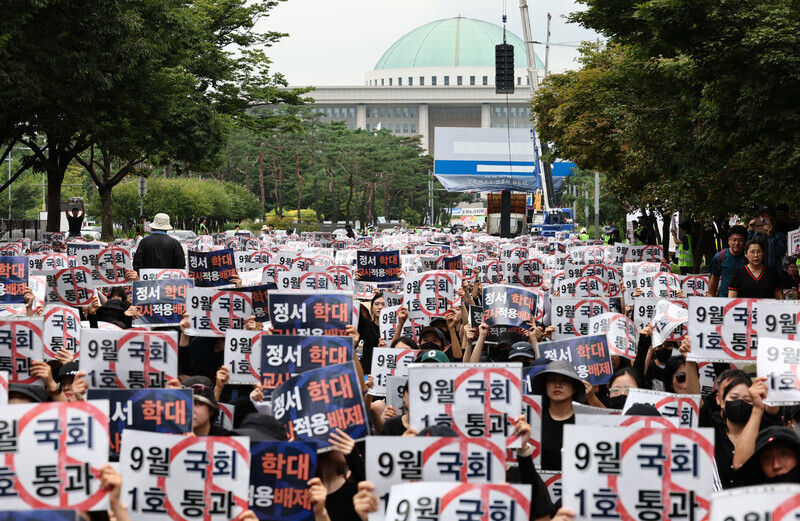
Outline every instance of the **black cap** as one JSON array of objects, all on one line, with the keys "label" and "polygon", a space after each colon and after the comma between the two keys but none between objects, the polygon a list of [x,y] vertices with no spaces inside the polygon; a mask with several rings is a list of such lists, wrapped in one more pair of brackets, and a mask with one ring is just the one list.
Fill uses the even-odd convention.
[{"label": "black cap", "polygon": [[49,396],[45,388],[40,385],[34,385],[11,383],[8,389],[9,399],[14,392],[22,395],[29,399],[34,403],[41,403],[50,401]]},{"label": "black cap", "polygon": [[499,335],[497,344],[503,344],[513,346],[515,343],[523,341],[524,339],[521,335],[513,331],[505,331]]},{"label": "black cap", "polygon": [[239,427],[233,431],[233,435],[244,436],[248,436],[251,441],[287,441],[288,439],[284,425],[272,416],[260,413],[250,413],[242,421]]},{"label": "black cap", "polygon": [[513,358],[522,357],[526,357],[530,359],[535,359],[535,352],[531,344],[523,341],[524,342],[517,342],[512,345],[508,357],[509,360]]},{"label": "black cap", "polygon": [[758,211],[759,214],[764,213],[768,213],[773,214],[775,213],[774,209],[771,205],[767,204],[765,204],[760,207]]},{"label": "black cap", "polygon": [[184,388],[193,389],[193,399],[210,406],[217,411],[219,406],[214,395],[214,388],[212,380],[205,376],[193,376],[186,379],[182,384]]},{"label": "black cap", "polygon": [[754,453],[745,463],[738,472],[743,476],[747,476],[749,481],[747,484],[762,484],[771,481],[765,476],[761,467],[760,456],[767,448],[781,443],[789,447],[795,452],[796,456],[800,456],[800,438],[791,428],[780,426],[770,426],[760,431],[757,436]]},{"label": "black cap", "polygon": [[428,333],[434,333],[441,342],[441,346],[444,347],[446,343],[445,337],[442,331],[436,327],[430,326],[426,326],[420,330],[419,337],[420,343],[424,335]]},{"label": "black cap", "polygon": [[72,376],[76,375],[79,371],[79,362],[72,361],[62,366],[59,370],[57,375],[56,380],[60,381],[63,378],[67,376]]},{"label": "black cap", "polygon": [[420,431],[417,436],[422,437],[458,437],[458,434],[449,426],[441,424],[436,424],[425,428]]},{"label": "black cap", "polygon": [[653,416],[662,417],[661,413],[651,404],[643,403],[634,403],[625,413],[625,415],[630,416]]}]

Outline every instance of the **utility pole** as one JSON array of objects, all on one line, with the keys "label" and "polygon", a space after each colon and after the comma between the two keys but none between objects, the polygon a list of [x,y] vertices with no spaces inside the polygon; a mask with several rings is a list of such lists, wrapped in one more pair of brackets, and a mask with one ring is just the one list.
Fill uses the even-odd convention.
[{"label": "utility pole", "polygon": [[589,192],[585,185],[583,187],[584,191],[585,203],[584,213],[585,215],[585,225],[588,231],[589,225],[590,227],[589,218],[590,213]]},{"label": "utility pole", "polygon": [[428,189],[429,211],[429,226],[434,227],[434,191],[433,172],[429,171]]},{"label": "utility pole", "polygon": [[549,12],[547,15],[547,32],[546,37],[545,60],[545,67],[544,71],[545,79],[549,74],[549,61],[550,41],[551,31],[550,33],[551,21],[551,15]]},{"label": "utility pole", "polygon": [[595,240],[599,240],[600,225],[599,212],[599,172],[595,171],[594,175],[595,177],[595,183],[594,206],[595,236]]}]

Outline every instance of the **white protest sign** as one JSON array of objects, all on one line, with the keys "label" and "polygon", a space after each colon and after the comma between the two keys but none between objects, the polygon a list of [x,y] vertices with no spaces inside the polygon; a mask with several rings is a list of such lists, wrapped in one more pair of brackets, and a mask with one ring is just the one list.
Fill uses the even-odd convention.
[{"label": "white protest sign", "polygon": [[685,297],[698,296],[704,296],[709,289],[710,279],[709,275],[703,275],[691,274],[683,276],[681,283],[681,289],[683,290]]},{"label": "white protest sign", "polygon": [[791,521],[800,518],[800,484],[779,484],[734,488],[712,494],[711,509],[709,521]]},{"label": "white protest sign", "polygon": [[190,278],[189,275],[188,270],[182,269],[162,269],[144,268],[139,271],[140,280],[153,280],[176,279],[186,279]]},{"label": "white protest sign", "polygon": [[486,484],[426,482],[392,485],[385,520],[400,521],[428,521],[433,520],[450,521],[462,519],[465,512],[473,512],[484,513],[481,519],[502,520],[529,520],[531,485]]},{"label": "white protest sign", "polygon": [[8,403],[9,383],[9,372],[5,371],[0,371],[0,405],[5,405]]},{"label": "white protest sign", "polygon": [[181,520],[199,518],[209,521],[227,521],[235,518],[248,507],[250,463],[249,441],[247,437],[234,436],[216,437],[186,437],[125,429],[122,434],[122,447],[119,466],[123,479],[122,493],[132,519],[143,520]]},{"label": "white protest sign", "polygon": [[47,275],[46,302],[51,303],[63,304],[70,306],[88,306],[91,302],[95,295],[93,278],[91,268],[80,266],[60,270],[52,275]]},{"label": "white protest sign", "polygon": [[78,358],[80,343],[81,322],[79,310],[65,306],[49,306],[45,309],[43,334],[44,344],[44,356],[55,359],[57,351],[65,350],[72,354],[73,358]]},{"label": "white protest sign", "polygon": [[766,384],[768,391],[765,403],[771,406],[793,405],[800,403],[800,341],[789,340],[765,337],[759,337],[758,341],[757,364],[757,376],[767,376]]},{"label": "white protest sign", "polygon": [[758,318],[756,330],[759,337],[764,336],[774,338],[781,338],[789,340],[794,340],[798,339],[798,317],[800,317],[800,302],[786,300],[782,301],[771,299],[764,299],[758,301],[756,305],[757,314]]},{"label": "white protest sign", "polygon": [[31,362],[37,360],[43,360],[44,355],[43,319],[31,319],[15,320],[0,320],[0,370],[9,372],[11,383],[33,384],[38,382],[38,378],[30,375]]},{"label": "white protest sign", "polygon": [[374,377],[374,385],[367,393],[376,396],[385,396],[387,391],[388,378],[394,376],[408,376],[408,366],[413,363],[419,351],[411,349],[379,348],[373,348],[371,375]]},{"label": "white protest sign", "polygon": [[680,276],[670,272],[660,272],[653,275],[653,292],[655,297],[665,299],[674,299],[679,297],[678,293],[682,288],[682,281]]},{"label": "white protest sign", "polygon": [[230,384],[261,384],[261,339],[263,335],[268,334],[263,331],[254,331],[229,329],[225,333],[225,364],[230,370]]},{"label": "white protest sign", "polygon": [[409,368],[409,393],[410,425],[419,431],[431,425],[442,424],[448,425],[461,436],[473,438],[488,438],[501,447],[518,447],[520,442],[511,420],[517,417],[522,409],[521,363],[503,364],[412,364]]},{"label": "white protest sign", "polygon": [[252,298],[248,292],[231,290],[219,290],[212,288],[190,288],[188,292],[187,305],[187,312],[189,313],[190,327],[186,329],[186,334],[192,336],[215,337],[223,337],[228,329],[244,329],[248,317],[253,315]]},{"label": "white protest sign", "polygon": [[460,273],[454,271],[436,270],[405,278],[403,282],[404,290],[404,303],[408,309],[410,317],[416,320],[425,320],[429,322],[432,317],[444,317],[448,311],[458,308],[461,304],[461,300],[457,293],[462,283],[462,277]]},{"label": "white protest sign", "polygon": [[669,338],[671,333],[679,326],[688,322],[688,310],[680,305],[662,299],[657,302],[652,316],[651,323],[653,325],[652,342],[652,346],[660,346]]},{"label": "white protest sign", "polygon": [[625,315],[618,313],[603,313],[590,318],[589,329],[589,334],[594,335],[606,333],[610,354],[630,359],[635,359],[638,347],[639,335],[639,331],[634,322]]},{"label": "white protest sign", "polygon": [[0,511],[13,510],[63,509],[68,510],[107,510],[107,491],[100,487],[100,467],[109,461],[109,400],[90,401],[5,405],[0,410],[0,423],[2,434],[0,453],[4,461],[1,484],[4,492],[0,497]]},{"label": "white protest sign", "polygon": [[135,389],[164,387],[168,379],[177,378],[178,351],[178,341],[177,332],[166,332],[121,330],[115,331],[84,328],[82,332],[81,341],[80,371],[86,373],[90,387],[96,389]]},{"label": "white protest sign", "polygon": [[386,400],[387,406],[393,406],[400,416],[408,412],[407,408],[403,400],[403,396],[407,387],[408,377],[392,376],[387,378],[386,393]]},{"label": "white protest sign", "polygon": [[552,298],[551,303],[551,323],[556,328],[552,335],[553,340],[558,340],[588,335],[590,330],[590,321],[591,317],[604,313],[610,312],[610,305],[608,299],[600,299]]},{"label": "white protest sign", "polygon": [[684,428],[693,428],[699,426],[699,417],[700,395],[684,394],[676,394],[645,389],[631,388],[622,411],[624,415],[634,404],[641,403],[653,405],[659,411],[663,417],[676,417],[680,419],[680,426]]},{"label": "white protest sign", "polygon": [[97,272],[102,283],[107,284],[124,284],[128,282],[126,278],[126,272],[132,269],[132,256],[129,248],[118,246],[109,246],[99,251],[97,258]]},{"label": "white protest sign", "polygon": [[589,425],[565,425],[564,430],[562,483],[563,502],[575,508],[577,519],[586,520],[607,517],[627,519],[678,519],[676,513],[687,519],[703,520],[708,517],[714,480],[714,435],[712,429],[688,429],[605,427]]},{"label": "white protest sign", "polygon": [[370,515],[371,519],[382,520],[384,511],[388,503],[391,487],[398,484],[420,481],[432,482],[479,483],[491,483],[505,478],[505,452],[486,439],[441,438],[437,437],[400,437],[392,439],[392,443],[386,443],[384,439],[372,436],[367,438],[365,457],[366,479],[375,485],[374,494],[378,497],[379,505],[378,511]]},{"label": "white protest sign", "polygon": [[561,499],[562,495],[561,472],[557,471],[536,470],[547,488],[551,501],[554,504]]},{"label": "white protest sign", "polygon": [[692,351],[687,358],[691,360],[704,361],[752,361],[756,360],[758,319],[756,312],[758,299],[752,299],[705,297],[690,297],[689,302],[689,328]]},{"label": "white protest sign", "polygon": [[[640,330],[644,329],[653,319],[659,299],[653,298],[638,297],[633,300],[633,321]],[[687,331],[687,326],[685,322],[679,322],[677,326],[668,334],[664,341],[682,341]],[[668,302],[684,308],[688,308],[687,300],[673,299]],[[660,345],[654,343],[652,345]]]},{"label": "white protest sign", "polygon": [[575,420],[575,425],[590,425],[608,427],[634,427],[657,428],[680,428],[680,419],[676,417],[642,416],[634,416],[615,413],[609,414],[581,414],[576,411]]},{"label": "white protest sign", "polygon": [[790,255],[796,255],[800,254],[800,229],[794,230],[788,233],[787,239],[788,251],[787,253]]}]

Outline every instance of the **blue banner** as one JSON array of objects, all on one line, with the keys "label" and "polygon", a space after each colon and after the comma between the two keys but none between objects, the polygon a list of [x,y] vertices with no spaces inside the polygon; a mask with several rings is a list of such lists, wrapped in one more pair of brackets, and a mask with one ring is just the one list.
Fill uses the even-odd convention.
[{"label": "blue banner", "polygon": [[462,257],[460,254],[455,256],[445,256],[438,262],[437,269],[458,271],[463,273],[463,268]]},{"label": "blue banner", "polygon": [[353,323],[353,318],[356,312],[352,294],[343,292],[323,292],[309,293],[272,291],[269,296],[269,313],[272,326],[276,333],[287,335],[327,335],[338,336],[345,335],[345,327]]},{"label": "blue banner", "polygon": [[349,336],[300,336],[278,335],[264,335],[261,339],[261,362],[262,384],[265,389],[274,389],[295,375],[310,370],[337,364],[342,364],[353,360],[353,338]]},{"label": "blue banner", "polygon": [[253,315],[254,315],[257,322],[265,322],[269,321],[269,292],[277,289],[277,286],[274,282],[250,287],[237,288],[238,291],[251,293]]},{"label": "blue banner", "polygon": [[127,428],[150,432],[180,434],[192,432],[193,398],[191,389],[162,389],[120,390],[88,389],[87,400],[109,400],[109,416],[110,454],[114,457],[118,457],[121,445],[122,431]]},{"label": "blue banner", "polygon": [[357,279],[362,282],[394,282],[399,280],[401,276],[400,261],[400,256],[399,251],[392,251],[375,252],[367,251],[358,251],[356,256],[357,262],[357,267],[356,271]]},{"label": "blue banner", "polygon": [[134,325],[175,325],[180,323],[186,310],[186,301],[189,288],[193,287],[193,281],[188,279],[164,279],[160,280],[134,281],[132,285],[132,305],[136,307],[139,317],[135,320]]},{"label": "blue banner", "polygon": [[229,249],[225,249],[216,251],[208,252],[188,251],[188,263],[189,275],[194,281],[195,287],[214,287],[234,284],[232,279],[237,273],[233,251]]},{"label": "blue banner", "polygon": [[24,303],[24,290],[28,283],[29,268],[29,264],[26,257],[11,256],[0,257],[0,304],[17,304]]},{"label": "blue banner", "polygon": [[606,334],[590,336],[582,336],[570,339],[540,343],[538,345],[540,356],[553,360],[565,360],[570,362],[576,370],[580,378],[588,381],[593,385],[601,385],[609,382],[613,373],[613,369]]},{"label": "blue banner", "polygon": [[358,375],[353,362],[324,367],[307,371],[291,378],[272,393],[272,408],[273,416],[285,425],[290,440],[316,441],[320,450],[330,446],[328,441],[330,434],[338,429],[343,430],[355,440],[362,439],[368,435],[364,402]]},{"label": "blue banner", "polygon": [[314,519],[313,509],[308,494],[307,482],[316,475],[317,457],[316,444],[300,442],[279,442],[251,442],[250,451],[251,457],[250,484],[251,490],[250,507],[259,519],[265,521],[310,521]]},{"label": "blue banner", "polygon": [[517,327],[527,330],[535,325],[536,297],[535,293],[523,288],[504,285],[484,285],[482,292],[483,319],[488,326],[510,326]]}]

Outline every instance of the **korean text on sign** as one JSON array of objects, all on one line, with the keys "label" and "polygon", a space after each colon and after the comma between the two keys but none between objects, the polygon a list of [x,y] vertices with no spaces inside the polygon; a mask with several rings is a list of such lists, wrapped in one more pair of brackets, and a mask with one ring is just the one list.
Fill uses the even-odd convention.
[{"label": "korean text on sign", "polygon": [[314,517],[306,483],[316,475],[317,455],[315,443],[296,442],[251,442],[251,455],[250,484],[250,508],[256,512],[259,519],[269,521],[283,521],[289,519],[293,521],[312,521]]},{"label": "korean text on sign", "polygon": [[609,381],[613,372],[607,338],[605,335],[596,335],[592,336],[584,336],[567,340],[560,340],[538,344],[541,356],[553,360],[564,360],[570,362],[576,370],[580,378],[588,380],[591,385],[601,385]]}]

